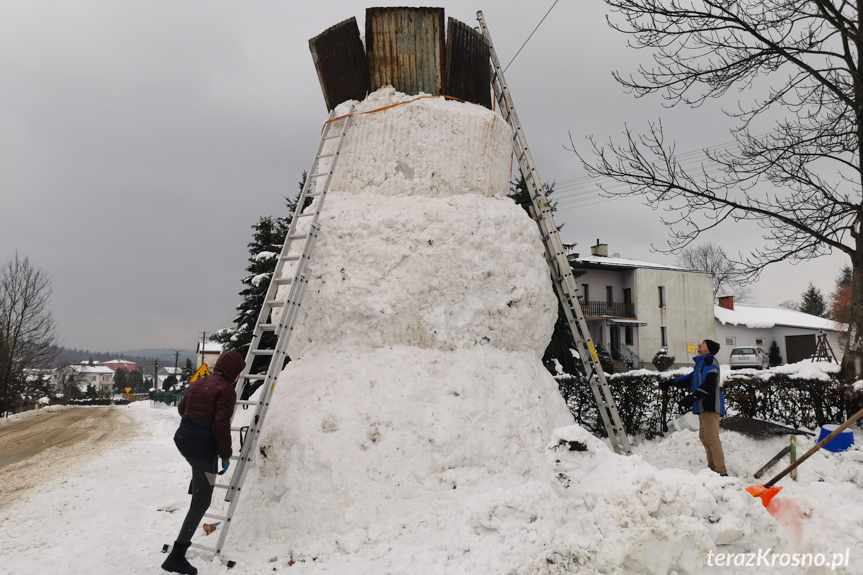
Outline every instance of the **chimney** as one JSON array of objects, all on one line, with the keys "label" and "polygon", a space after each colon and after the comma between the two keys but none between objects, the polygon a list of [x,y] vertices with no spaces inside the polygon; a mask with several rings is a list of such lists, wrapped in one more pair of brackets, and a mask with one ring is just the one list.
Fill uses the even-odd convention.
[{"label": "chimney", "polygon": [[591,246],[591,253],[593,256],[608,257],[608,245],[601,243],[597,237],[596,245]]},{"label": "chimney", "polygon": [[732,294],[727,296],[720,296],[718,299],[718,304],[719,306],[730,310],[734,310],[734,299]]}]

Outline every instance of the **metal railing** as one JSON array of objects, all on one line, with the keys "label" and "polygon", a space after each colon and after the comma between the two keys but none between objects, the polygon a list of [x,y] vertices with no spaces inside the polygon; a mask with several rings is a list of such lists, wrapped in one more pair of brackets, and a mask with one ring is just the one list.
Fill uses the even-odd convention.
[{"label": "metal railing", "polygon": [[635,319],[634,303],[618,302],[592,301],[582,301],[581,305],[584,315],[588,317],[602,317],[625,318]]}]

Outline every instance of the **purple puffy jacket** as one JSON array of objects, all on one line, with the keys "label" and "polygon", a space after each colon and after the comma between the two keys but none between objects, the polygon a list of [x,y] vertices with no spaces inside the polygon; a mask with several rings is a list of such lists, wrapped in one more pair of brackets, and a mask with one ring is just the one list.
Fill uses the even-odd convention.
[{"label": "purple puffy jacket", "polygon": [[231,420],[236,402],[234,383],[236,376],[240,374],[245,365],[245,361],[238,353],[231,351],[222,354],[217,361],[212,374],[191,384],[186,394],[178,406],[179,413],[183,416],[180,427],[175,435],[175,442],[178,448],[185,457],[203,459],[218,456],[225,460],[232,456],[232,445],[230,433]]}]

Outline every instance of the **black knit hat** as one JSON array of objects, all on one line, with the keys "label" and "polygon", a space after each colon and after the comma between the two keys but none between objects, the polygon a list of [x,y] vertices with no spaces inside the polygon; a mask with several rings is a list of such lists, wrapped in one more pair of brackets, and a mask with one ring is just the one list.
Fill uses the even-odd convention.
[{"label": "black knit hat", "polygon": [[706,339],[705,338],[704,342],[708,349],[710,354],[714,355],[718,352],[720,348],[720,344],[712,340]]},{"label": "black knit hat", "polygon": [[240,374],[245,366],[245,360],[237,351],[228,351],[221,354],[216,363],[214,368],[214,372],[232,381]]}]

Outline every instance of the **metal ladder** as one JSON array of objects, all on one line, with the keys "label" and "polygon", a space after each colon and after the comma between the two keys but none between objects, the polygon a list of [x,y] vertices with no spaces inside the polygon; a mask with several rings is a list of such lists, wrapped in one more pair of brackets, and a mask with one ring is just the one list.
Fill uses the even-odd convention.
[{"label": "metal ladder", "polygon": [[556,292],[566,316],[568,325],[596,401],[603,425],[608,434],[613,449],[616,453],[630,455],[632,451],[612,395],[600,363],[579,303],[576,296],[578,288],[552,215],[551,207],[547,199],[530,152],[485,21],[481,11],[477,15],[482,34],[489,47],[492,70],[492,86],[501,114],[513,130],[513,149],[526,184],[532,205],[532,214],[539,227]]},{"label": "metal ladder", "polygon": [[[308,280],[309,260],[319,229],[318,220],[344,138],[352,119],[353,108],[349,114],[337,118],[333,110],[325,124],[316,154],[297,202],[287,235],[261,309],[246,358],[246,367],[236,387],[237,397],[231,431],[239,434],[241,446],[238,455],[230,457],[235,463],[228,471],[232,473],[227,483],[216,482],[215,488],[226,490],[225,500],[230,503],[225,514],[207,513],[204,517],[223,523],[214,547],[197,544],[191,546],[219,555],[222,551],[257,442],[277,379],[287,360],[287,348]],[[237,425],[238,412],[254,406],[254,412],[246,425]],[[261,382],[251,399],[242,399],[244,391],[249,382]],[[261,362],[254,361],[261,357],[266,364],[265,372],[261,368]],[[227,566],[232,567],[234,562],[229,561]]]}]

